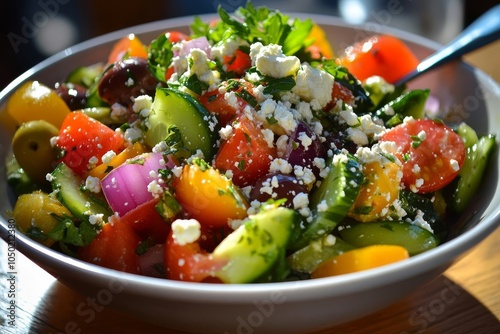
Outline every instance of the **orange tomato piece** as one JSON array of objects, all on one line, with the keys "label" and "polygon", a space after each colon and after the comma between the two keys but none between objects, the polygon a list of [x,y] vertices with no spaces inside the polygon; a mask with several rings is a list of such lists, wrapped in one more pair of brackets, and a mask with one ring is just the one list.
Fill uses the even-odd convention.
[{"label": "orange tomato piece", "polygon": [[126,57],[136,57],[148,59],[148,55],[146,47],[135,34],[129,34],[116,42],[111,51],[108,58],[108,63],[111,64],[122,60]]},{"label": "orange tomato piece", "polygon": [[349,216],[361,222],[369,222],[385,216],[390,206],[398,198],[399,194],[402,171],[402,167],[396,163],[388,161],[386,163],[374,162],[368,163],[364,166],[363,171],[366,181],[361,188],[357,198],[350,211]]},{"label": "orange tomato piece", "polygon": [[248,206],[247,200],[238,188],[226,177],[217,170],[208,166],[202,167],[195,163],[184,165],[180,177],[176,178],[173,183],[175,194],[177,200],[190,217],[196,219],[203,225],[209,227],[223,227],[228,226],[229,220],[236,219],[241,219],[245,217]]},{"label": "orange tomato piece", "polygon": [[409,258],[409,254],[406,248],[396,245],[373,245],[351,250],[345,252],[324,262],[315,269],[310,276],[313,278],[318,278],[338,275],[352,273],[374,268],[393,263]]},{"label": "orange tomato piece", "polygon": [[354,76],[360,80],[364,80],[371,76],[377,75],[383,77],[388,83],[393,83],[414,69],[415,69],[419,62],[417,58],[405,43],[401,40],[395,37],[387,35],[376,35],[365,39],[347,48],[344,55],[340,57],[340,63],[348,69]]}]

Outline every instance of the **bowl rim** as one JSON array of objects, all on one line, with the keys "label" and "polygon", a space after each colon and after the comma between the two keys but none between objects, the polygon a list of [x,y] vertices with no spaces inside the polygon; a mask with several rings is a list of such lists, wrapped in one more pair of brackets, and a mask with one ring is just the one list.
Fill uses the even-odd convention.
[{"label": "bowl rim", "polygon": [[[16,234],[16,246],[29,258],[55,268],[69,267],[77,272],[84,272],[91,275],[97,280],[123,279],[132,287],[138,288],[145,285],[154,288],[144,292],[157,295],[162,294],[181,296],[186,300],[199,300],[199,292],[225,298],[210,300],[213,302],[242,301],[242,297],[254,299],[277,292],[286,293],[292,300],[293,291],[305,289],[309,292],[306,296],[301,295],[300,300],[308,299],[327,298],[333,295],[346,294],[354,290],[360,291],[412,276],[419,272],[431,271],[437,266],[432,264],[448,265],[459,256],[477,244],[492,231],[500,225],[500,207],[495,212],[482,217],[480,222],[462,234],[433,249],[400,262],[360,272],[324,278],[289,282],[246,284],[220,284],[183,282],[149,277],[121,272],[87,263],[58,252],[40,244],[19,233]],[[129,33],[140,35],[156,30],[189,25],[195,16],[185,16],[151,22],[119,30],[89,39],[59,52],[34,66],[9,83],[0,93],[0,103],[4,103],[17,87],[44,68],[66,57],[118,39]],[[403,39],[432,50],[438,48],[440,44],[421,36],[394,28],[380,25],[380,32],[394,34]],[[336,26],[344,28],[365,30],[360,26],[354,26],[337,17],[319,14],[285,13],[291,17],[310,18],[316,23]],[[496,88],[492,90],[494,94],[500,96],[500,86],[484,72],[465,63],[461,63],[477,75],[479,81],[492,82]],[[2,215],[0,222],[1,236],[5,239],[8,232],[7,222]],[[196,15],[204,21],[218,16],[213,14]],[[36,254],[29,256],[29,250],[34,250]],[[160,292],[155,288],[160,288]]]}]

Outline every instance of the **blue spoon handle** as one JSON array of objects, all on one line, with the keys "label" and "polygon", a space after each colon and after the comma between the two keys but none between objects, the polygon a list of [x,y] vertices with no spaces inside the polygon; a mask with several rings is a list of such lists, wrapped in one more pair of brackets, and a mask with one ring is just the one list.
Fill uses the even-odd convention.
[{"label": "blue spoon handle", "polygon": [[421,61],[417,68],[396,82],[395,85],[401,85],[413,79],[423,73],[440,65],[448,62],[499,39],[500,37],[500,5],[496,5],[481,16],[460,33],[457,37],[433,54]]}]

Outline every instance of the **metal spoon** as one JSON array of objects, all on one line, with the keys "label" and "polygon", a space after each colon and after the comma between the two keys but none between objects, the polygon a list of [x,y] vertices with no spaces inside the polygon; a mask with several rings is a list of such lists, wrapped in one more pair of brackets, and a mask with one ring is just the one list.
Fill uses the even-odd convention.
[{"label": "metal spoon", "polygon": [[457,58],[467,53],[477,49],[500,38],[500,5],[496,5],[482,15],[461,32],[457,37],[440,49],[420,62],[416,69],[397,81],[395,85],[401,85],[411,80],[433,68]]}]

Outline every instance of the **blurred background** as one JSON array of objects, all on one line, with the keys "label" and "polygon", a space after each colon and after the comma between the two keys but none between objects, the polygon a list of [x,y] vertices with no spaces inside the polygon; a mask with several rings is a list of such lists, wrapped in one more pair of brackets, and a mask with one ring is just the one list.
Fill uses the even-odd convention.
[{"label": "blurred background", "polygon": [[[99,35],[138,24],[169,18],[196,14],[215,13],[219,5],[230,12],[239,6],[244,6],[247,0],[191,0],[187,1],[159,0],[138,1],[134,0],[23,0],[19,1],[4,1],[0,15],[1,34],[0,51],[0,90],[16,77],[49,56],[70,46]],[[347,21],[354,24],[362,24],[367,22],[388,25],[425,36],[441,43],[445,43],[450,40],[466,26],[486,10],[497,4],[498,0],[364,0],[252,0],[255,6],[264,5],[286,12],[316,13],[343,17]]]}]

